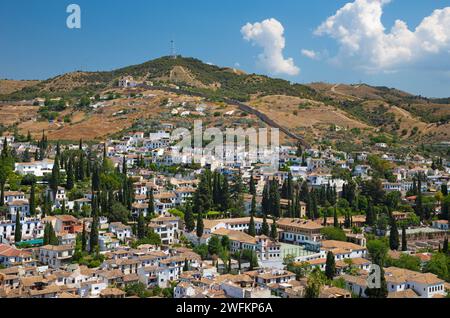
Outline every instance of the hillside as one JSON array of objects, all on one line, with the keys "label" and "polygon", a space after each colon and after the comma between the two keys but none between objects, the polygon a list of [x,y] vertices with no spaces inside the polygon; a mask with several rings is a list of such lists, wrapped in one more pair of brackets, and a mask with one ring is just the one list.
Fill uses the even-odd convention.
[{"label": "hillside", "polygon": [[[48,98],[61,97],[71,105],[77,105],[81,97],[108,94],[113,90],[122,95],[141,93],[147,88],[129,90],[117,89],[117,80],[123,76],[131,76],[141,82],[151,81],[163,91],[155,92],[157,100],[173,97],[181,100],[190,100],[189,93],[195,93],[203,96],[196,102],[207,101],[235,111],[241,115],[225,120],[223,113],[211,118],[211,124],[219,126],[239,121],[240,117],[258,121],[253,115],[245,114],[235,105],[226,105],[225,99],[243,101],[271,120],[298,136],[302,136],[312,143],[322,139],[349,139],[363,144],[370,142],[377,135],[388,134],[390,140],[396,139],[408,144],[414,144],[419,142],[432,143],[449,140],[450,128],[450,110],[449,99],[429,99],[386,87],[375,87],[364,84],[354,85],[314,83],[308,85],[294,84],[284,80],[255,74],[247,74],[239,70],[207,64],[193,58],[177,57],[179,58],[163,57],[151,61],[118,69],[110,72],[77,72],[65,74],[40,82],[29,82],[22,87],[18,84],[15,89],[4,90],[0,98],[3,102],[0,108],[0,124],[6,127],[17,124],[21,132],[40,133],[43,129],[48,131],[51,139],[74,139],[78,137],[86,139],[98,139],[134,127],[139,119],[169,120],[158,102],[150,104],[140,98],[120,98],[107,103],[108,107],[100,110],[68,108],[64,109],[20,108],[17,101],[34,99],[35,97]],[[175,84],[182,88],[179,92],[161,89],[168,84]],[[43,110],[53,113],[56,120],[48,121],[42,118]],[[127,109],[126,114],[120,117],[114,114]]]},{"label": "hillside", "polygon": [[88,93],[97,93],[104,89],[113,87],[120,77],[129,75],[137,79],[160,82],[170,81],[179,84],[184,84],[194,90],[209,94],[215,98],[225,97],[245,101],[249,100],[252,94],[262,94],[266,95],[279,94],[301,97],[316,96],[315,90],[303,85],[291,83],[281,79],[275,79],[265,76],[252,74],[248,75],[238,71],[230,71],[230,68],[221,68],[217,66],[206,64],[197,59],[180,57],[176,59],[168,57],[162,57],[145,63],[126,67],[109,72],[79,72],[66,74],[44,81],[11,94],[0,95],[0,100],[17,100],[32,99],[38,97],[57,97],[76,98]]},{"label": "hillside", "polygon": [[5,95],[13,93],[27,87],[33,86],[39,83],[39,81],[29,80],[25,80],[21,81],[17,80],[12,80],[0,79],[0,95]]}]

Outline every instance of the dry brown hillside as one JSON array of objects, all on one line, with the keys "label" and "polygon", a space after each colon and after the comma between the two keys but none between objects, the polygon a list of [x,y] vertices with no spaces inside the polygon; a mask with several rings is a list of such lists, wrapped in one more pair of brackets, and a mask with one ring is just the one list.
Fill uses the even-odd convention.
[{"label": "dry brown hillside", "polygon": [[266,114],[277,122],[285,125],[289,128],[296,128],[303,127],[312,128],[318,125],[336,125],[345,128],[369,128],[369,126],[351,117],[343,111],[331,106],[328,106],[322,103],[311,100],[294,97],[277,95],[254,98],[249,104]]},{"label": "dry brown hillside", "polygon": [[9,94],[20,90],[26,87],[32,86],[38,84],[39,82],[40,81],[28,80],[19,81],[15,80],[0,80],[0,94]]}]

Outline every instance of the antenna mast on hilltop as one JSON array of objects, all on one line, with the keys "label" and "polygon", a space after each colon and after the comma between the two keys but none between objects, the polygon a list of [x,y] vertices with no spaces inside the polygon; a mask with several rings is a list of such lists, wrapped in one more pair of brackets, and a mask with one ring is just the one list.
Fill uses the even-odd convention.
[{"label": "antenna mast on hilltop", "polygon": [[174,40],[171,40],[171,58],[173,59],[177,59],[176,51],[175,42]]}]

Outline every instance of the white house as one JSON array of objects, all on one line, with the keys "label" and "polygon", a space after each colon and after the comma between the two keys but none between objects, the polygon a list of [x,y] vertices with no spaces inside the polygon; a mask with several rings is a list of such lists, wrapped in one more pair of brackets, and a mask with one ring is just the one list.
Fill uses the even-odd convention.
[{"label": "white house", "polygon": [[46,174],[50,174],[52,171],[54,163],[54,161],[49,159],[45,159],[41,161],[37,161],[26,163],[16,163],[15,166],[15,171],[20,174],[23,175],[31,174],[37,177],[42,177]]}]

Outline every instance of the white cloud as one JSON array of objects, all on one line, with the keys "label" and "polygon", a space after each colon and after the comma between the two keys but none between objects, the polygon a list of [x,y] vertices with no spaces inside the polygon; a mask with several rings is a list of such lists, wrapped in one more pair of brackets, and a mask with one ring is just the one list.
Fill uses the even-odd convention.
[{"label": "white cloud", "polygon": [[430,67],[440,67],[448,63],[450,46],[450,7],[436,10],[429,16],[424,18],[415,30],[411,30],[403,20],[396,20],[391,30],[387,31],[381,20],[383,9],[391,0],[355,0],[338,10],[335,15],[330,17],[316,29],[315,34],[331,36],[339,43],[339,52],[335,59],[336,62],[344,64],[348,63],[372,72],[377,71],[394,71],[403,67],[411,67],[415,65],[426,65]]},{"label": "white cloud", "polygon": [[258,63],[261,68],[272,74],[282,74],[294,76],[300,74],[300,69],[294,64],[294,60],[291,58],[285,58],[283,55],[283,51],[285,47],[284,28],[282,24],[275,19],[271,18],[263,21],[252,24],[248,23],[242,27],[241,32],[245,40],[263,48],[263,53],[258,55]]},{"label": "white cloud", "polygon": [[312,50],[304,49],[302,49],[301,52],[302,55],[310,59],[316,60],[320,59],[320,54]]}]

